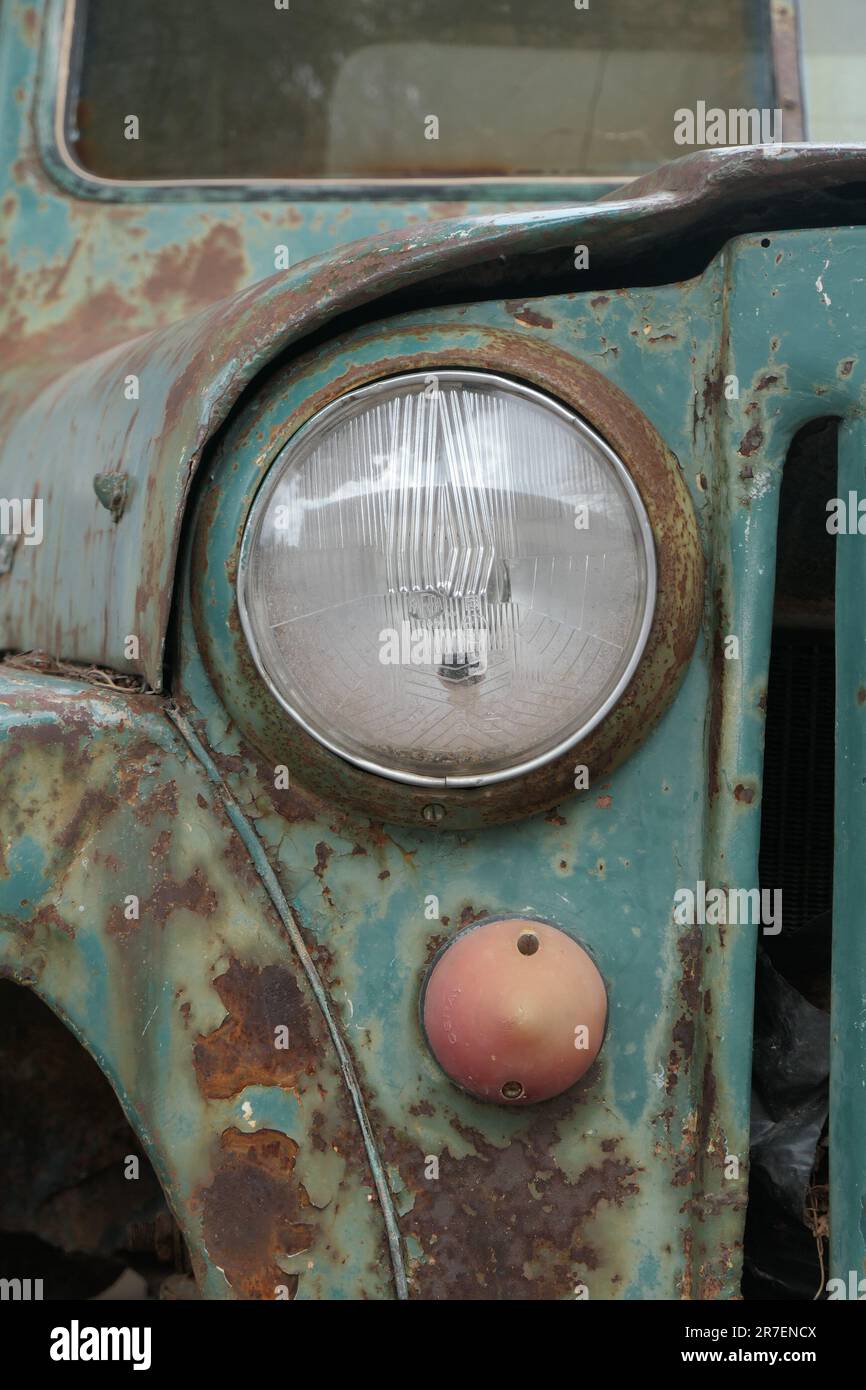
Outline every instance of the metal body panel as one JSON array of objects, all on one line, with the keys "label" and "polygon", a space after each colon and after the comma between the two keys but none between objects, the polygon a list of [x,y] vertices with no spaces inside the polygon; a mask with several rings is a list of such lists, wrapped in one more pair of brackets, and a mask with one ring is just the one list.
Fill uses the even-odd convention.
[{"label": "metal body panel", "polygon": [[[274,794],[268,766],[250,761],[214,694],[196,648],[188,592],[179,653],[184,696],[203,718],[227,780],[244,800],[306,927],[320,945],[323,970],[354,1046],[400,1203],[412,1293],[426,1297],[565,1296],[571,1280],[588,1285],[592,1297],[724,1297],[736,1294],[745,1188],[724,1175],[727,1156],[747,1157],[752,973],[758,930],[753,925],[677,929],[670,913],[676,888],[702,881],[720,887],[756,886],[763,740],[779,486],[789,442],[804,422],[832,413],[859,421],[865,394],[860,336],[862,231],[742,237],[697,281],[673,287],[472,307],[471,319],[505,335],[522,316],[527,333],[594,365],[629,394],[683,462],[700,521],[709,570],[705,634],[673,707],[654,734],[595,790],[521,824],[453,834],[383,827],[374,857],[352,817],[320,803],[308,788]],[[606,1045],[590,1076],[574,1095],[520,1116],[478,1105],[444,1084],[417,1034],[417,987],[426,960],[467,921],[517,910],[551,919],[592,948],[611,989],[611,1025]],[[253,400],[226,440],[211,496],[201,500],[215,554],[230,552],[232,502],[264,436],[293,410],[291,373],[264,416]],[[861,1141],[857,1101],[836,1081],[831,1125],[846,1153],[834,1179],[833,1269],[846,1273],[859,1232]],[[417,324],[416,351],[444,355],[453,347],[452,310],[424,311],[345,342],[361,373],[366,355],[386,372],[389,343],[405,364],[406,339]],[[849,931],[836,948],[843,1014],[862,1011],[864,994]],[[230,665],[233,634],[218,621],[211,583],[197,563],[192,588]],[[851,1030],[835,1042],[834,1067],[839,1077],[862,1073],[862,1043]],[[740,659],[725,661],[722,641],[729,632],[740,637]],[[440,898],[440,922],[427,922],[423,907],[430,892]],[[300,372],[297,398],[322,386]],[[424,1177],[428,1157],[440,1157],[438,1180]],[[735,376],[739,395],[727,400],[724,385]]]},{"label": "metal body panel", "polygon": [[[715,718],[716,777],[728,809],[715,846],[715,877],[732,882],[729,865],[739,798],[759,793],[761,763],[753,728],[760,719],[772,619],[772,579],[780,478],[791,437],[809,420],[830,416],[841,418],[838,493],[843,498],[861,475],[866,369],[861,332],[866,308],[866,283],[862,271],[866,249],[861,229],[843,228],[822,236],[806,233],[761,239],[750,254],[733,259],[728,312],[731,369],[738,374],[742,394],[723,431],[722,444],[728,455],[727,488],[733,526],[717,561],[719,629],[741,634],[742,666],[716,657],[722,680]],[[866,984],[858,892],[863,856],[856,837],[862,828],[863,563],[855,537],[837,539],[836,644],[837,677],[836,842],[834,881],[830,1136],[830,1274],[849,1288],[850,1274],[865,1275],[863,1210],[866,1187],[866,1133],[862,1116],[866,1059],[863,1036]],[[793,794],[810,795],[807,778]],[[724,769],[738,767],[738,786]]]},{"label": "metal body panel", "polygon": [[[300,404],[325,392],[325,366],[277,378],[266,409],[253,399],[225,439],[200,505],[208,543],[190,550],[177,668],[183,702],[202,723],[224,777],[250,814],[309,937],[318,943],[321,970],[354,1051],[400,1212],[412,1296],[431,1298],[569,1298],[584,1285],[592,1298],[720,1297],[736,1293],[746,1182],[724,1179],[725,1156],[748,1152],[749,1025],[730,982],[750,1000],[754,932],[675,927],[671,913],[676,887],[708,877],[709,827],[716,814],[705,776],[710,680],[709,646],[701,642],[673,707],[653,736],[589,793],[517,824],[453,832],[363,823],[331,788],[322,802],[306,784],[278,793],[266,758],[252,759],[211,684],[196,643],[192,605],[216,636],[210,663],[231,672],[237,659],[222,592],[237,528],[237,503],[261,468],[258,452]],[[512,912],[549,919],[588,945],[609,985],[611,1014],[607,1042],[589,1076],[573,1093],[520,1114],[477,1103],[449,1086],[423,1044],[416,1014],[423,969],[443,943],[473,919]],[[724,264],[716,263],[704,279],[681,287],[531,302],[520,333],[595,365],[628,393],[690,467],[688,476],[709,548],[708,501],[695,476],[717,477],[715,412],[695,418],[693,392],[718,376],[717,342],[694,331],[717,317],[724,297]],[[452,309],[401,318],[344,339],[334,360],[349,359],[360,376],[368,360],[387,375],[390,352],[403,366],[412,352],[459,355]],[[486,329],[508,342],[522,307],[492,304],[460,312],[468,339]],[[732,847],[734,867],[748,881],[757,852],[757,817],[743,805]],[[439,900],[436,921],[424,915],[430,894]]]},{"label": "metal body panel", "polygon": [[[32,988],[58,1013],[104,1069],[153,1163],[186,1239],[202,1296],[218,1298],[389,1296],[392,1275],[375,1188],[342,1074],[314,997],[257,875],[211,784],[172,726],[160,701],[4,668],[0,674],[0,845],[0,972]],[[286,1026],[291,1046],[278,1050],[273,1029]],[[127,916],[131,894],[138,898],[139,917]]]}]

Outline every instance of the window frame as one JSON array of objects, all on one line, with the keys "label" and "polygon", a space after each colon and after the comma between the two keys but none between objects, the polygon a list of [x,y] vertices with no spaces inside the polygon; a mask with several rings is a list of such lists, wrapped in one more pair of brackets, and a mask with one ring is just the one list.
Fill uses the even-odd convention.
[{"label": "window frame", "polygon": [[[42,163],[57,182],[78,197],[100,201],[147,202],[205,201],[319,201],[330,198],[356,201],[360,198],[442,202],[554,202],[591,201],[642,175],[614,174],[599,176],[525,176],[384,178],[380,177],[296,179],[274,178],[201,178],[130,180],[108,178],[88,171],[76,158],[67,139],[67,117],[70,104],[73,63],[81,37],[79,0],[46,0],[36,117],[37,138]],[[765,0],[769,7],[771,76],[776,100],[784,111],[787,141],[803,140],[803,115],[800,36],[796,0]]]}]

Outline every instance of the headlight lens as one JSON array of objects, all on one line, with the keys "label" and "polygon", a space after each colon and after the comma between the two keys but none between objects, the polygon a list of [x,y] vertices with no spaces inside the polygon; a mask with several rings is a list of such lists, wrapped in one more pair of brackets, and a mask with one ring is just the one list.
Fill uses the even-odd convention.
[{"label": "headlight lens", "polygon": [[322,410],[282,449],[256,499],[244,535],[237,593],[244,630],[259,671],[287,711],[321,743],[360,767],[412,784],[467,787],[514,777],[562,754],[594,728],[621,696],[641,658],[654,610],[656,571],[651,528],[639,495],[619,459],[573,412],[531,388],[482,371],[402,375],[350,392]]}]

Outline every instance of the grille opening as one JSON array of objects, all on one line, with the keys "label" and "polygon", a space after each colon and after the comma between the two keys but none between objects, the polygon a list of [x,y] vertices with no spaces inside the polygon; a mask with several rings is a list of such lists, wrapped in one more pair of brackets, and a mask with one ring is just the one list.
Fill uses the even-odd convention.
[{"label": "grille opening", "polygon": [[835,539],[827,530],[827,501],[836,495],[838,419],[822,419],[802,428],[792,441],[785,464],[780,494],[773,627],[768,680],[759,867],[759,887],[782,892],[782,928],[778,936],[759,935],[755,1001],[750,1168],[742,1292],[748,1300],[812,1300],[821,1294],[826,1278],[828,1241],[829,1010],[834,831],[835,634],[834,629]]}]

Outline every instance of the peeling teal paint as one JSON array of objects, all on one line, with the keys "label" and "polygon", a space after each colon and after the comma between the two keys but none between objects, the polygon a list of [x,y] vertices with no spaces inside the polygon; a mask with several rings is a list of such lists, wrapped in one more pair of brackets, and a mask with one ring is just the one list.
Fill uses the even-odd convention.
[{"label": "peeling teal paint", "polygon": [[[233,792],[249,810],[307,933],[329,952],[326,976],[338,979],[331,990],[388,1152],[416,1293],[438,1286],[440,1296],[467,1296],[464,1284],[436,1284],[435,1231],[418,1226],[425,1156],[434,1155],[451,1171],[450,1197],[430,1197],[437,1211],[459,1203],[461,1166],[491,1149],[518,1153],[531,1140],[539,1117],[478,1104],[454,1091],[435,1066],[417,1030],[417,997],[432,942],[454,934],[464,914],[528,913],[553,921],[589,945],[609,985],[611,1014],[608,1040],[591,1078],[565,1109],[549,1153],[570,1183],[612,1157],[623,1164],[622,1180],[577,1227],[594,1254],[561,1270],[556,1297],[571,1298],[574,1282],[586,1281],[594,1298],[619,1296],[641,1268],[642,1297],[672,1297],[688,1289],[690,1256],[684,1252],[703,1187],[695,1172],[707,1156],[689,1155],[701,1078],[684,1058],[682,1079],[671,1073],[676,1018],[693,1014],[678,993],[683,969],[672,914],[674,890],[705,873],[707,663],[702,643],[672,710],[654,736],[600,787],[559,807],[559,814],[463,835],[389,826],[372,835],[363,821],[332,806],[287,825],[248,759],[234,730],[227,727],[197,651],[187,597],[180,630],[183,693],[204,723]],[[684,286],[624,293],[599,316],[582,295],[534,302],[533,307],[554,324],[545,339],[595,364],[624,386],[684,460],[698,507],[707,505],[692,475],[717,470],[710,434],[702,430],[696,453],[687,403],[712,369],[716,344],[698,331],[721,298],[726,264],[719,260],[702,280]],[[386,375],[388,356],[479,343],[478,325],[512,330],[516,319],[503,304],[490,303],[458,317],[448,308],[396,319],[377,332],[346,338],[325,365],[287,376],[268,413],[252,405],[225,444],[207,497],[209,548],[207,568],[194,573],[225,672],[233,669],[225,559],[258,473],[253,460],[274,426],[348,364],[372,359]],[[753,933],[729,938],[720,960],[708,968],[721,1007],[728,973],[737,961],[748,983],[737,1010],[742,1033],[713,1062],[721,1090],[719,1112],[710,1121],[716,1145],[747,1151]],[[745,1176],[729,1218],[704,1219],[701,1263],[721,1266],[717,1291],[735,1291]],[[498,1208],[486,1206],[479,1227],[465,1214],[466,1280],[493,1277],[484,1266],[484,1228]],[[670,349],[655,353],[643,329],[658,323],[678,328],[677,373],[672,377]],[[445,922],[424,919],[425,897],[436,893]],[[525,1198],[520,1222],[532,1232],[534,1200]],[[514,1297],[521,1273],[511,1270],[505,1296]],[[323,842],[329,851],[324,872],[316,850]],[[754,816],[749,852],[756,853]]]},{"label": "peeling teal paint", "polygon": [[[342,1079],[302,977],[296,979],[284,936],[260,882],[246,869],[230,823],[213,802],[211,785],[154,699],[8,669],[0,669],[0,843],[6,854],[1,868],[0,971],[33,988],[58,1013],[101,1065],[146,1148],[187,1241],[201,1289],[209,1297],[271,1297],[286,1273],[280,1261],[288,1210],[310,1231],[310,1256],[298,1277],[300,1298],[348,1298],[361,1286],[369,1297],[389,1296],[391,1275],[373,1183],[354,1130]],[[274,1055],[255,1027],[258,1015],[281,1007],[292,1002],[293,1051]],[[249,1145],[259,1140],[275,1152],[297,1141],[293,1172]],[[248,979],[242,998],[220,999],[234,963]],[[126,922],[121,912],[129,892],[141,899],[141,919]],[[250,1245],[226,1249],[229,1214]],[[20,758],[36,775],[29,792],[16,774]],[[261,1226],[266,1192],[273,1202],[273,1231]],[[23,914],[17,899],[38,886],[33,911]],[[261,1083],[263,1071],[286,1077],[282,1085]],[[38,874],[50,846],[51,878]],[[246,1122],[245,1101],[254,1109],[255,1131]],[[221,1041],[224,1028],[235,1029],[231,1047]]]},{"label": "peeling teal paint", "polygon": [[32,915],[33,905],[37,904],[51,887],[51,881],[45,874],[46,857],[41,846],[29,836],[23,836],[12,848],[8,855],[10,878],[6,886],[0,886],[0,909],[26,918]]}]

